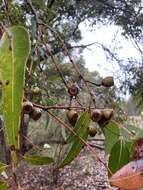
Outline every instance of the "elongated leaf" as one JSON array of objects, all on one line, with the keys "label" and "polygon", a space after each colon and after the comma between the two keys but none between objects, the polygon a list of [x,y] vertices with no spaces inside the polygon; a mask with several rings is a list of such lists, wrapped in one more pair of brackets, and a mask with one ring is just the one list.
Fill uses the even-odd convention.
[{"label": "elongated leaf", "polygon": [[[77,121],[74,128],[74,132],[77,134],[80,134],[81,129],[86,125],[86,121],[88,125],[88,122],[87,117],[89,117],[89,113],[85,112],[84,112]],[[70,143],[77,138],[72,132],[67,139],[66,142],[69,143]]]},{"label": "elongated leaf", "polygon": [[120,129],[118,125],[118,124],[113,121],[110,122],[110,123],[106,125],[103,129],[103,131],[105,138],[105,152],[108,154],[110,154],[111,150],[114,145],[115,144],[116,144],[119,139],[120,135]]},{"label": "elongated leaf", "polygon": [[8,190],[8,186],[6,181],[0,181],[0,190]]},{"label": "elongated leaf", "polygon": [[109,159],[108,166],[112,173],[115,173],[117,171],[123,166],[129,162],[129,151],[127,146],[126,143],[121,140],[119,140],[113,147],[111,151]]},{"label": "elongated leaf", "polygon": [[[84,145],[83,141],[82,143],[81,141],[78,137],[74,137],[74,139],[72,135],[72,138],[70,139],[72,144],[69,151],[66,156],[64,160],[61,162],[60,167],[63,167],[68,164],[71,163],[80,152]],[[81,117],[84,122],[79,122],[78,130],[76,130],[76,132],[78,135],[79,136],[86,141],[88,136],[88,129],[90,122],[90,114],[87,112],[86,112],[82,114]]]},{"label": "elongated leaf", "polygon": [[25,155],[24,158],[27,162],[33,165],[47,165],[53,163],[53,158],[47,157],[43,157],[31,155]]},{"label": "elongated leaf", "polygon": [[0,42],[0,66],[2,79],[3,97],[2,96],[3,104],[3,112],[7,137],[7,141],[8,145],[14,145],[17,149],[19,146],[18,140],[18,134],[20,123],[21,106],[23,97],[24,77],[25,66],[29,53],[30,49],[30,45],[29,36],[27,32],[23,27],[19,26],[15,26],[10,28],[9,28],[7,32],[5,32]]}]

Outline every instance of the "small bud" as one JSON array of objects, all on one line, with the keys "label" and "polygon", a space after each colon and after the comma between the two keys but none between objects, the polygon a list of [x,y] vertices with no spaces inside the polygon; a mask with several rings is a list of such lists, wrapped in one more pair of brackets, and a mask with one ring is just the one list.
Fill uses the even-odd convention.
[{"label": "small bud", "polygon": [[77,86],[73,84],[73,85],[68,88],[68,92],[72,97],[75,96],[76,97],[79,91],[78,87]]},{"label": "small bud", "polygon": [[25,101],[25,103],[24,101],[22,107],[23,105],[23,112],[26,114],[30,114],[28,113],[32,112],[33,108],[33,104],[29,101]]},{"label": "small bud", "polygon": [[32,89],[33,94],[37,95],[41,93],[41,89],[38,87],[36,87]]},{"label": "small bud", "polygon": [[67,117],[69,121],[70,124],[74,126],[78,118],[78,114],[75,110],[71,110],[67,112]]},{"label": "small bud", "polygon": [[93,137],[97,134],[97,130],[95,126],[90,126],[89,129],[88,134],[92,137]]},{"label": "small bud", "polygon": [[102,115],[102,114],[101,110],[97,109],[96,109],[92,111],[91,116],[92,121],[97,122],[101,119]]},{"label": "small bud", "polygon": [[107,78],[106,76],[103,80],[102,78],[102,85],[105,87],[110,87],[114,86],[114,81],[113,77],[109,76]]},{"label": "small bud", "polygon": [[41,109],[37,108],[33,108],[32,112],[30,114],[30,118],[31,118],[35,121],[39,120],[42,115],[42,113]]}]

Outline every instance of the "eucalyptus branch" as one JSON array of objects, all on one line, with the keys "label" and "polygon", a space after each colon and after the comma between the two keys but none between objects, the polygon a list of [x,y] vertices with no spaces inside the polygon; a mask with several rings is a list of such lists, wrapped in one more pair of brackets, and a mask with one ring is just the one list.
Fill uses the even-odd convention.
[{"label": "eucalyptus branch", "polygon": [[44,23],[39,23],[39,25],[43,25],[44,26],[51,31],[54,35],[60,42],[64,51],[65,55],[68,56],[68,57],[70,61],[73,66],[73,67],[78,75],[80,76],[84,83],[88,91],[88,92],[90,95],[93,102],[94,106],[96,106],[95,101],[95,97],[93,93],[91,91],[86,81],[80,72],[77,66],[72,58],[69,53],[67,46],[57,31],[56,31],[48,25]]},{"label": "eucalyptus branch", "polygon": [[[87,44],[84,44],[86,45],[82,44],[73,46],[69,44],[66,45],[68,50],[72,49],[76,49],[80,48],[84,49],[89,47],[97,43],[95,42]],[[61,48],[57,48],[53,49],[53,53],[52,51],[53,55],[54,55],[62,51]]]},{"label": "eucalyptus branch", "polygon": [[[87,109],[87,107],[77,106],[69,106],[71,105],[67,106],[60,105],[50,106],[45,106],[34,103],[32,103],[34,107],[36,107],[42,109],[44,111],[50,110],[51,109],[55,109],[59,110],[63,109],[67,110],[72,109],[83,110],[83,111]],[[91,108],[89,109],[93,109],[95,108]]]},{"label": "eucalyptus branch", "polygon": [[99,162],[101,162],[104,166],[110,173],[112,176],[112,172],[111,171],[106,164],[99,156],[93,147],[82,138],[68,125],[65,123],[59,118],[49,111],[46,112],[49,114],[52,118],[53,116],[53,119],[57,122],[61,124],[61,126],[65,127],[66,128],[74,135],[85,145],[86,145],[89,150],[94,154]]}]

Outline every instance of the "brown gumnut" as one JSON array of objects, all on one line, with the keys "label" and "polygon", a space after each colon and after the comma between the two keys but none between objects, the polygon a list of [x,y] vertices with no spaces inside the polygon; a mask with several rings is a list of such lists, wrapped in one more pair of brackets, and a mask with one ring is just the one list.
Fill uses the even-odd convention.
[{"label": "brown gumnut", "polygon": [[73,96],[76,97],[79,91],[78,87],[74,84],[68,88],[68,92],[73,98]]},{"label": "brown gumnut", "polygon": [[92,137],[93,137],[97,134],[97,130],[95,126],[90,126],[89,129],[88,134]]},{"label": "brown gumnut", "polygon": [[34,120],[35,121],[39,120],[41,118],[42,114],[42,110],[38,108],[33,108],[32,112],[30,114],[30,118]]},{"label": "brown gumnut", "polygon": [[78,113],[74,110],[69,110],[67,113],[67,117],[70,124],[74,126],[78,118]]},{"label": "brown gumnut", "polygon": [[28,113],[32,112],[33,108],[33,104],[29,101],[25,101],[25,103],[24,101],[22,106],[23,108],[23,112],[26,114],[30,114]]},{"label": "brown gumnut", "polygon": [[102,115],[103,115],[105,119],[110,120],[113,115],[113,109],[103,109],[102,111]]},{"label": "brown gumnut", "polygon": [[91,117],[92,121],[97,122],[102,118],[102,114],[101,110],[97,109],[94,109],[91,113]]},{"label": "brown gumnut", "polygon": [[107,76],[109,77],[104,77],[106,78],[102,79],[102,85],[105,87],[110,87],[114,86],[114,80],[112,76]]},{"label": "brown gumnut", "polygon": [[98,122],[99,126],[101,127],[105,127],[108,123],[113,115],[113,109],[103,109],[102,112],[102,117]]}]

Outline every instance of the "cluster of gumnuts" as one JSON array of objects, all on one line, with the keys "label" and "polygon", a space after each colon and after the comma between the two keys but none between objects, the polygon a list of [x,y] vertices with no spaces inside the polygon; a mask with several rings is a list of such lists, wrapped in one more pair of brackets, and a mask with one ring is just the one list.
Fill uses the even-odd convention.
[{"label": "cluster of gumnuts", "polygon": [[[109,109],[105,108],[107,109],[94,109],[90,110],[90,116],[92,121],[98,123],[98,124],[100,127],[104,127],[109,121],[113,115],[113,109]],[[67,113],[67,117],[69,122],[72,126],[76,126],[75,125],[78,118],[78,112],[76,110],[72,109],[70,109]],[[113,77],[105,77],[101,82],[101,86],[108,87],[110,87],[114,85],[114,82]],[[69,93],[71,97],[76,97],[79,91],[78,86],[77,86],[73,84],[73,85],[69,87],[68,92]],[[96,126],[90,126],[88,132],[88,134],[92,137],[94,137],[96,135],[97,131]]]},{"label": "cluster of gumnuts", "polygon": [[[98,123],[100,127],[104,127],[108,122],[111,118],[113,114],[113,109],[90,109],[90,114],[92,121]],[[36,121],[39,120],[42,114],[42,110],[38,108],[33,106],[33,104],[29,101],[24,101],[23,104],[23,113],[25,114],[29,114],[30,118]],[[69,111],[67,112],[67,116],[69,123],[73,126],[75,126],[79,114],[78,114],[77,110],[71,109],[69,107]],[[69,94],[72,98],[77,96],[79,92],[79,88],[77,85],[73,84],[68,88],[68,92]],[[113,77],[106,77],[101,81],[101,85],[105,87],[110,87],[114,85]],[[96,134],[97,133],[96,126],[90,126],[89,129],[89,135],[92,137],[94,137]],[[35,94],[39,94],[40,90],[38,87],[34,89],[33,93]]]},{"label": "cluster of gumnuts", "polygon": [[34,120],[35,121],[39,120],[42,114],[42,110],[33,106],[33,104],[29,101],[24,101],[23,104],[23,113],[25,114],[29,114],[30,118]]},{"label": "cluster of gumnuts", "polygon": [[[101,127],[104,127],[109,121],[113,115],[113,109],[94,109],[90,111],[90,116],[93,122],[99,123],[97,124]],[[78,118],[78,112],[75,110],[70,110],[67,112],[67,116],[69,123],[73,126],[75,126],[76,122]],[[96,135],[97,131],[96,126],[90,126],[88,132],[88,134],[92,137],[94,137]]]}]

